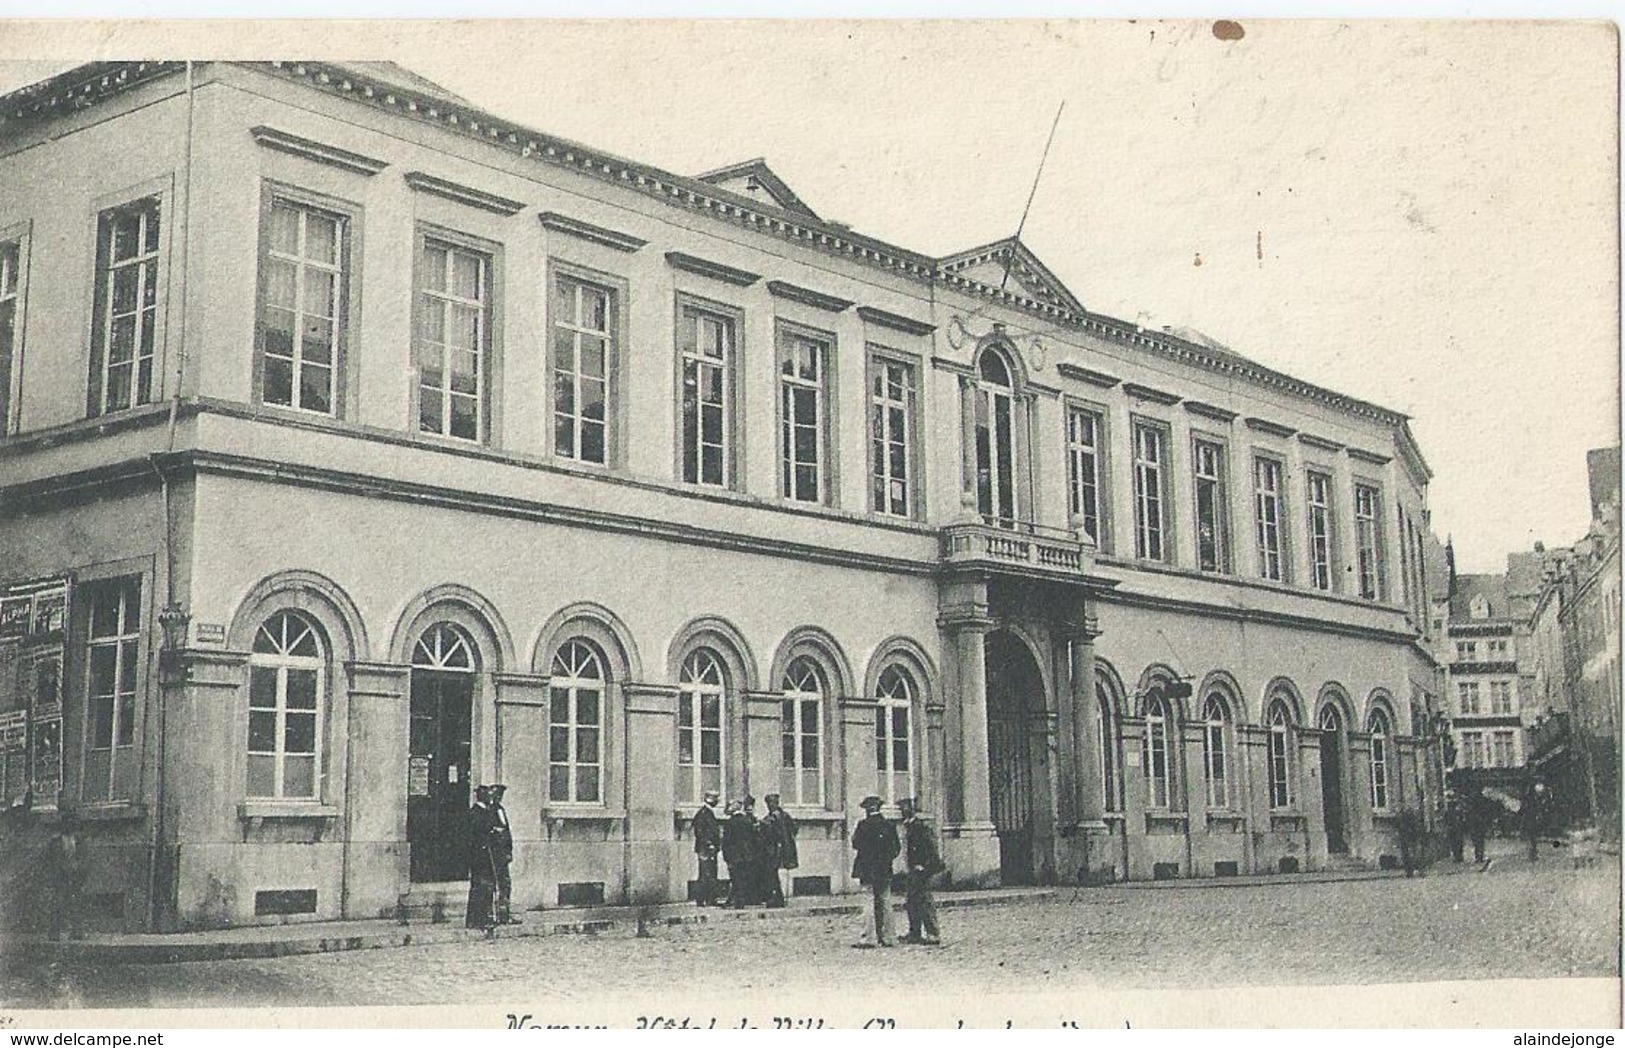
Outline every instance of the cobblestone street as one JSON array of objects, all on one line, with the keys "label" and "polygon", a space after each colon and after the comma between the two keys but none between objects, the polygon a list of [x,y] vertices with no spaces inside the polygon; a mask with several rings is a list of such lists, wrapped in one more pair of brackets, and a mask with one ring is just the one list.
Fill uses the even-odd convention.
[{"label": "cobblestone street", "polygon": [[1490,873],[1447,863],[1416,879],[1249,887],[1120,887],[1061,892],[1051,900],[945,911],[945,949],[853,950],[857,920],[848,916],[735,921],[662,927],[643,940],[627,932],[415,947],[263,960],[76,968],[57,966],[8,972],[4,997],[12,1007],[257,1007],[261,1006],[500,1004],[539,998],[561,1003],[651,991],[760,994],[795,985],[843,995],[895,984],[900,974],[933,992],[1066,993],[1079,990],[1619,976],[1619,886],[1616,866],[1575,870],[1561,853],[1534,868],[1505,846]]}]

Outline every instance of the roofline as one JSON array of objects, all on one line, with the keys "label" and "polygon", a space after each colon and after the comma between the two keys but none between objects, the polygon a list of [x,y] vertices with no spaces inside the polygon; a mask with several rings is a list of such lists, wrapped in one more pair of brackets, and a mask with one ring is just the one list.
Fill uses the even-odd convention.
[{"label": "roofline", "polygon": [[[515,154],[627,187],[679,207],[895,273],[918,282],[949,287],[1057,325],[1159,353],[1182,363],[1240,377],[1398,428],[1409,419],[1403,413],[1299,379],[1236,354],[1229,360],[1198,344],[1166,332],[1147,334],[1139,325],[1106,315],[1052,305],[947,272],[936,258],[857,233],[836,223],[775,208],[764,208],[749,197],[524,126],[479,108],[453,105],[371,77],[338,63],[314,61],[234,61],[229,64],[256,69],[330,93],[440,126]],[[140,82],[183,69],[185,61],[89,63],[0,97],[0,135],[13,120],[46,119],[65,108],[76,109]],[[81,97],[47,88],[76,80],[84,90]],[[18,101],[49,94],[48,100],[11,113]]]}]

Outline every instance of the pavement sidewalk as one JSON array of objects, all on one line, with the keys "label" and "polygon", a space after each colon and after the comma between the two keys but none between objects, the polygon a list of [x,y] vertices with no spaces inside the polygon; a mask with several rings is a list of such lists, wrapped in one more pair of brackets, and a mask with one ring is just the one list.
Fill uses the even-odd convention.
[{"label": "pavement sidewalk", "polygon": [[[41,935],[12,936],[0,943],[0,954],[93,963],[149,964],[259,958],[485,940],[486,933],[454,923],[379,919],[293,922],[174,933],[102,933],[56,943]],[[595,935],[653,927],[826,916],[856,916],[868,900],[862,894],[796,898],[788,908],[731,910],[719,907],[700,908],[688,903],[665,903],[648,907],[604,906],[550,909],[523,913],[522,924],[501,927],[490,935],[501,940],[566,934]],[[937,892],[937,905],[944,909],[1025,903],[1060,897],[1082,898],[1092,893],[1140,892],[1149,890],[1238,888],[1402,878],[1402,871],[1349,869],[1287,874],[1121,882],[1095,887],[1026,887]]]}]

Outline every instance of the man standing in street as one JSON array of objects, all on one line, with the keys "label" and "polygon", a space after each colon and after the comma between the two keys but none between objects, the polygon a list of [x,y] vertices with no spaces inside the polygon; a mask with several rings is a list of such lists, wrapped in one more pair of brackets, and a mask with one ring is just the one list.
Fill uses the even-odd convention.
[{"label": "man standing in street", "polygon": [[736,909],[756,903],[756,865],[759,847],[756,822],[747,805],[753,805],[753,798],[747,797],[742,801],[730,802],[728,808],[729,816],[723,830],[723,857],[728,869],[729,883],[728,907]]},{"label": "man standing in street", "polygon": [[761,824],[765,852],[762,867],[762,884],[768,907],[783,908],[792,894],[791,872],[799,866],[796,842],[797,826],[792,816],[781,807],[779,793],[770,793],[765,796],[767,811]]},{"label": "man standing in street", "polygon": [[50,936],[53,941],[60,940],[65,924],[71,939],[83,939],[83,910],[81,896],[87,873],[83,843],[80,838],[77,814],[70,810],[62,810],[57,828],[48,845],[46,860],[46,872],[52,893],[50,917]]},{"label": "man standing in street", "polygon": [[875,943],[857,943],[859,947],[877,945],[883,947],[894,947],[891,910],[891,882],[894,860],[901,849],[896,829],[881,813],[882,801],[878,795],[869,795],[860,802],[865,815],[854,830],[852,841],[856,854],[852,875],[868,888],[872,896]]},{"label": "man standing in street", "polygon": [[932,830],[919,816],[914,798],[903,798],[897,801],[902,818],[904,850],[907,882],[905,904],[909,925],[908,933],[901,941],[921,945],[940,945],[941,941],[932,889],[932,879],[944,869]]},{"label": "man standing in street", "polygon": [[1546,783],[1534,777],[1523,794],[1520,813],[1523,833],[1526,840],[1528,857],[1531,862],[1539,860],[1539,842],[1542,834],[1548,832],[1548,819],[1551,795]]},{"label": "man standing in street", "polygon": [[718,791],[705,791],[702,805],[694,813],[692,821],[695,854],[698,859],[698,882],[696,892],[696,905],[706,907],[716,905],[719,890],[718,875],[718,856],[722,846],[723,836],[715,811],[719,798]]},{"label": "man standing in street", "polygon": [[506,925],[522,923],[511,914],[511,865],[513,854],[513,837],[508,816],[502,803],[506,788],[505,784],[495,784],[490,787],[491,839],[492,862],[494,875],[494,923]]},{"label": "man standing in street", "polygon": [[496,880],[492,849],[493,814],[490,805],[490,786],[478,785],[475,789],[475,799],[468,818],[468,854],[470,883],[465,920],[466,927],[491,931],[495,925],[495,913],[494,908]]}]

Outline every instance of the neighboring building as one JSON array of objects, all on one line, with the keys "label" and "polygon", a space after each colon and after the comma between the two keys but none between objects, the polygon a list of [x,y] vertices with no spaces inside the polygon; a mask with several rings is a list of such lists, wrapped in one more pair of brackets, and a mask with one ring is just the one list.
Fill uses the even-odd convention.
[{"label": "neighboring building", "polygon": [[198,928],[280,916],[367,917],[458,895],[470,783],[507,782],[519,905],[682,899],[694,872],[688,819],[704,789],[781,795],[802,825],[798,892],[850,888],[849,819],[864,794],[918,795],[939,827],[954,884],[1213,875],[1392,861],[1402,809],[1437,805],[1426,490],[1430,474],[1402,415],[1271,371],[1209,341],[1147,330],[1088,310],[1015,239],[933,259],[823,221],[760,160],[685,178],[516,126],[387,64],[167,63],[90,65],[0,99],[0,389],[0,709],[7,799],[73,805],[88,820],[92,897],[108,925]]},{"label": "neighboring building", "polygon": [[1445,679],[1457,769],[1521,769],[1525,760],[1525,688],[1519,653],[1527,641],[1526,620],[1521,617],[1522,601],[1515,603],[1508,591],[1508,575],[1456,574],[1452,584],[1447,632],[1450,658]]}]

